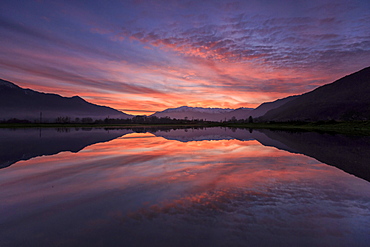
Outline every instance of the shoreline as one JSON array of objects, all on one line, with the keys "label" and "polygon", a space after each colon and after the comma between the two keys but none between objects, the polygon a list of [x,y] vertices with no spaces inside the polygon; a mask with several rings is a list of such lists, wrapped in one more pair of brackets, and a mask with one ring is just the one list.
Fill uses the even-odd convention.
[{"label": "shoreline", "polygon": [[263,123],[218,123],[214,122],[191,124],[192,123],[186,124],[76,124],[72,123],[68,124],[52,123],[48,123],[38,124],[40,123],[15,124],[1,123],[0,128],[12,128],[10,129],[19,128],[187,128],[222,127],[238,128],[259,129],[266,129],[286,131],[304,132],[311,131],[315,132],[334,133],[357,135],[370,135],[370,121],[346,122],[285,122]]}]

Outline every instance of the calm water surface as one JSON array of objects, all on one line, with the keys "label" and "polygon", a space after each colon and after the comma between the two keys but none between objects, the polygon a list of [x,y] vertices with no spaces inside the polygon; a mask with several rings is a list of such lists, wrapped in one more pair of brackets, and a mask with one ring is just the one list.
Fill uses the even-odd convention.
[{"label": "calm water surface", "polygon": [[18,130],[0,129],[0,246],[369,246],[370,240],[370,184],[368,180],[369,155],[365,152],[370,146],[370,138],[326,135],[311,133],[293,133],[236,129],[209,128],[199,129],[156,130],[152,129],[129,130],[79,129],[22,129]]}]

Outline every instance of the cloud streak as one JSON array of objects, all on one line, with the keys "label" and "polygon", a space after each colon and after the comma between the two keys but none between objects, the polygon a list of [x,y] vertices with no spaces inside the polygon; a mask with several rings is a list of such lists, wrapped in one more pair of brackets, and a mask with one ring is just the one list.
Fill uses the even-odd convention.
[{"label": "cloud streak", "polygon": [[256,107],[260,103],[293,94],[300,94],[370,65],[370,15],[368,11],[370,4],[366,1],[293,1],[287,0],[280,2],[250,0],[246,1],[189,1],[185,2],[151,1],[112,1],[104,5],[98,1],[91,1],[88,6],[80,2],[55,1],[51,3],[24,1],[24,8],[16,8],[15,3],[5,1],[0,4],[7,10],[0,19],[0,29],[3,35],[1,40],[0,73],[2,77],[24,86],[43,91],[59,93],[65,96],[79,95],[94,103],[104,104],[121,109],[155,111],[183,105],[213,107]]}]

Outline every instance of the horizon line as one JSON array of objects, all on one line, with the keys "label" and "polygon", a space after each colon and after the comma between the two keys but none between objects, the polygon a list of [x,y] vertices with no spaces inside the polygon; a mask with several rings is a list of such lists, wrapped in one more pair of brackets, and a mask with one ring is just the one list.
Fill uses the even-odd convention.
[{"label": "horizon line", "polygon": [[140,110],[126,109],[118,109],[116,110],[124,111],[139,112],[156,112],[158,111],[148,110]]}]

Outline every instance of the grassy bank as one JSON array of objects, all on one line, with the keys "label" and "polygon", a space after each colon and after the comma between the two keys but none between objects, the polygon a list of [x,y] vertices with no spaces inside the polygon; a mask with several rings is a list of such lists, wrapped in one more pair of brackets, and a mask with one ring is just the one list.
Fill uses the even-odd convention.
[{"label": "grassy bank", "polygon": [[292,122],[260,123],[226,123],[208,122],[193,124],[59,124],[55,123],[41,124],[36,123],[18,124],[0,124],[0,128],[141,128],[179,128],[186,127],[184,128],[199,127],[225,127],[240,128],[263,129],[269,129],[293,131],[304,131],[329,132],[356,135],[370,135],[370,121],[348,122]]},{"label": "grassy bank", "polygon": [[271,129],[293,131],[304,131],[327,132],[340,133],[344,134],[357,135],[370,135],[370,121],[348,122],[325,122],[319,121],[321,122],[287,122],[265,123],[259,123],[237,124],[226,124],[222,126],[229,127],[243,128],[262,129]]}]

